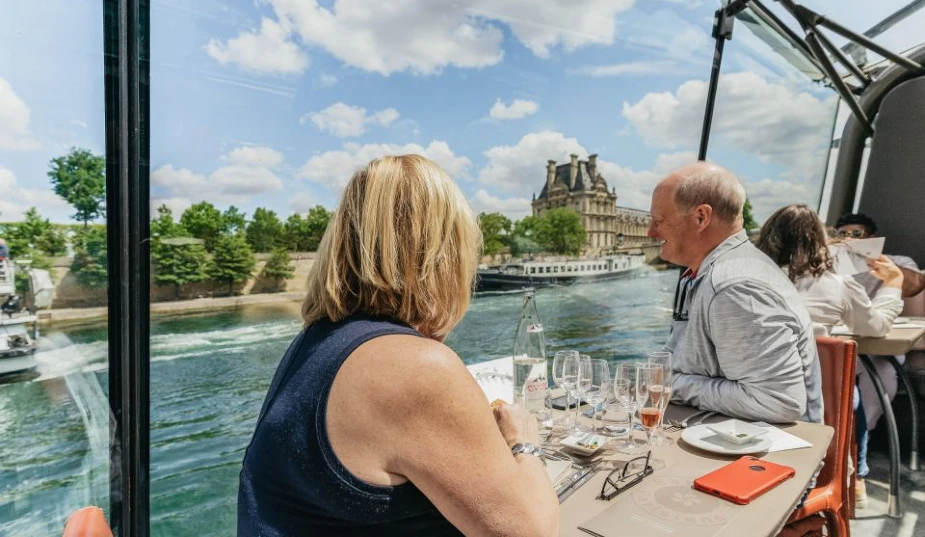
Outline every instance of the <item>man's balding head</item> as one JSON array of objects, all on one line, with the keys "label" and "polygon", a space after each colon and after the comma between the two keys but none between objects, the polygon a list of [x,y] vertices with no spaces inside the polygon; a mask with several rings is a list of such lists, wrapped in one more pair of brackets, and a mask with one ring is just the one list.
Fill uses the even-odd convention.
[{"label": "man's balding head", "polygon": [[738,179],[732,172],[715,164],[704,162],[696,162],[673,171],[660,182],[658,188],[663,185],[673,191],[673,198],[680,211],[688,212],[700,205],[705,204],[710,206],[715,217],[722,222],[733,225],[741,225],[742,213],[745,201],[745,191]]},{"label": "man's balding head", "polygon": [[735,175],[720,166],[711,163],[697,162],[675,170],[660,181],[653,192],[652,205],[652,222],[648,235],[660,241],[662,259],[685,266],[696,268],[707,254],[726,239],[742,229],[742,213],[745,200],[745,191]]}]

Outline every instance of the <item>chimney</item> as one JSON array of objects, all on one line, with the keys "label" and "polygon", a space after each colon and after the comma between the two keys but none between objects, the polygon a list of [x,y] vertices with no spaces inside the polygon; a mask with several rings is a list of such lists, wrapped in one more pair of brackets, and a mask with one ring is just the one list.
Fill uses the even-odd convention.
[{"label": "chimney", "polygon": [[578,171],[578,155],[574,153],[570,155],[571,161],[570,166],[569,191],[574,190]]},{"label": "chimney", "polygon": [[592,154],[588,156],[588,170],[590,177],[592,181],[596,180],[598,175],[597,168],[597,154]]},{"label": "chimney", "polygon": [[556,160],[548,160],[547,165],[547,192],[552,189],[553,184],[555,180],[556,170]]}]

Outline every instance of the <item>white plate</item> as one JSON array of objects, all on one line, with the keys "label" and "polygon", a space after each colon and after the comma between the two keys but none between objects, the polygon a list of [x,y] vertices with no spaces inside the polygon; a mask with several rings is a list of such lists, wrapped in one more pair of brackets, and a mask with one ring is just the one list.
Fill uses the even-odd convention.
[{"label": "white plate", "polygon": [[726,455],[743,455],[766,452],[771,446],[771,442],[766,438],[760,437],[746,444],[737,445],[727,441],[703,424],[689,427],[684,430],[681,436],[684,441],[694,447],[715,453]]},{"label": "white plate", "polygon": [[571,450],[583,455],[592,455],[603,447],[613,439],[611,437],[600,435],[596,435],[590,438],[589,442],[596,440],[598,444],[597,447],[591,448],[584,446],[578,445],[578,440],[580,440],[586,435],[582,434],[575,436],[571,436],[560,441],[560,443]]}]

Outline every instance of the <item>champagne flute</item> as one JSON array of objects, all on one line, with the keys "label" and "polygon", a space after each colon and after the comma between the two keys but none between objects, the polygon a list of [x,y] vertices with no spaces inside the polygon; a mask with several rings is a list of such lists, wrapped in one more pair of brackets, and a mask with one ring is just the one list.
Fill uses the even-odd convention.
[{"label": "champagne flute", "polygon": [[664,420],[664,410],[670,401],[670,397],[672,354],[667,351],[655,351],[648,354],[648,363],[662,366],[664,378],[661,387],[653,386],[655,390],[662,390],[662,396],[667,397],[661,413],[658,425],[651,437],[650,444],[656,446],[664,446],[672,444],[672,440],[662,432],[662,423]]},{"label": "champagne flute", "polygon": [[[670,388],[666,388],[664,367],[657,364],[644,363],[637,366],[637,388],[636,392],[639,408],[640,420],[646,432],[647,444],[651,450],[652,445],[651,441],[653,432],[657,429],[667,401],[666,391],[670,392]],[[650,464],[656,470],[664,467],[664,462],[657,459],[651,459]]]},{"label": "champagne flute", "polygon": [[588,364],[588,381],[586,385],[585,400],[592,405],[592,430],[597,433],[597,418],[598,406],[603,403],[608,399],[612,389],[609,365],[605,360],[591,359],[587,361],[582,360],[582,365]]},{"label": "champagne flute", "polygon": [[563,388],[566,394],[566,407],[565,416],[558,423],[567,429],[571,429],[575,423],[571,417],[571,396],[578,381],[579,367],[579,355],[577,351],[571,350],[566,350],[562,351],[557,351],[554,356],[553,367],[553,378],[556,385]]},{"label": "champagne flute", "polygon": [[616,449],[620,452],[631,455],[639,454],[645,451],[644,447],[636,442],[634,436],[633,422],[637,407],[636,387],[637,367],[641,362],[625,361],[617,364],[614,382],[614,394],[618,403],[628,416],[628,431],[626,441]]},{"label": "champagne flute", "polygon": [[589,355],[581,354],[579,364],[579,381],[576,386],[576,425],[575,430],[585,432],[594,429],[581,425],[579,418],[580,415],[578,409],[583,402],[588,402],[586,395],[592,387],[591,370],[591,359]]}]

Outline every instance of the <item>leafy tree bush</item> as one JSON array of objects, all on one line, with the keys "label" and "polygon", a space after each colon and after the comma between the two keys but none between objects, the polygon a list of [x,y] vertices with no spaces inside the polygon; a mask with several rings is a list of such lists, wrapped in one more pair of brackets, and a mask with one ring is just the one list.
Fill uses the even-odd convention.
[{"label": "leafy tree bush", "polygon": [[107,253],[107,238],[105,226],[90,226],[81,229],[74,237],[74,248],[75,252],[74,259],[71,265],[71,272],[75,277],[80,285],[91,288],[99,288],[106,287],[108,282]]},{"label": "leafy tree bush", "polygon": [[246,230],[246,235],[247,241],[251,246],[255,252],[268,252],[281,245],[284,244],[284,227],[274,211],[263,208],[257,208],[254,213],[253,218],[248,224]]},{"label": "leafy tree bush", "polygon": [[77,212],[71,217],[81,222],[86,226],[88,222],[98,217],[105,217],[106,213],[105,202],[105,159],[85,149],[72,148],[68,154],[51,160],[47,174],[54,188],[54,192],[71,204]]},{"label": "leafy tree bush", "polygon": [[205,250],[213,251],[217,240],[220,234],[224,231],[225,225],[222,213],[213,204],[203,201],[186,209],[180,217],[180,225],[193,237],[205,240]]},{"label": "leafy tree bush", "polygon": [[483,213],[479,214],[478,218],[480,227],[482,232],[483,246],[483,254],[493,256],[501,252],[505,246],[510,232],[512,223],[509,218],[500,213]]},{"label": "leafy tree bush", "polygon": [[290,263],[290,256],[288,251],[284,248],[278,248],[273,250],[272,254],[261,272],[261,276],[275,281],[277,291],[281,290],[280,283],[290,278],[294,273],[294,268]]},{"label": "leafy tree bush", "polygon": [[214,246],[212,263],[208,270],[209,276],[217,282],[228,282],[228,295],[232,294],[234,283],[246,281],[253,273],[256,262],[252,249],[243,234],[224,234],[217,238]]}]

